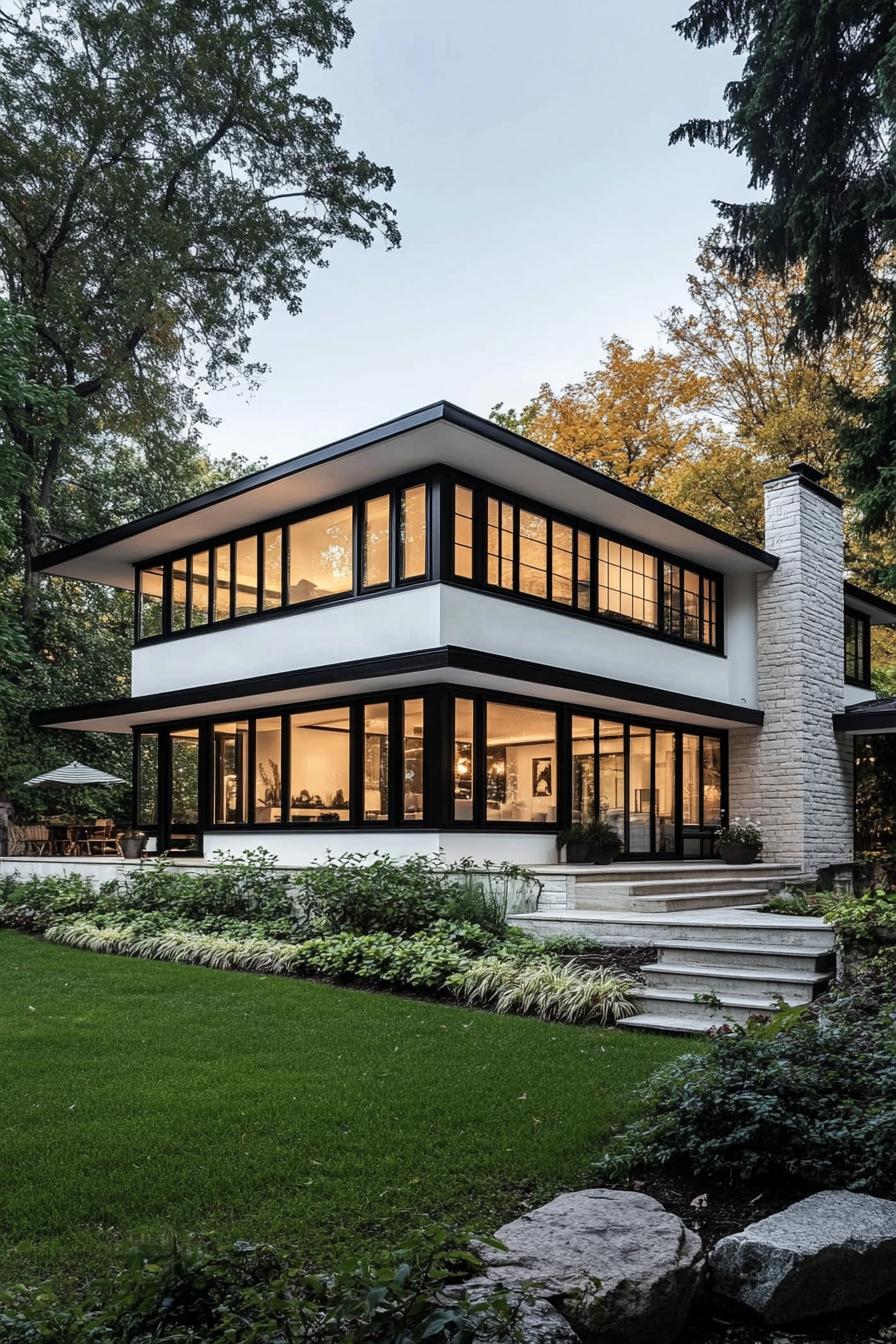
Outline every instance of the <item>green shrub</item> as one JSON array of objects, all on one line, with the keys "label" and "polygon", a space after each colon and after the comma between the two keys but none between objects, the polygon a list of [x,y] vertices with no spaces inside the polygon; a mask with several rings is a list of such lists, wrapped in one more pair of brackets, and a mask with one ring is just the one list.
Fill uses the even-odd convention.
[{"label": "green shrub", "polygon": [[61,918],[91,915],[113,908],[119,899],[118,884],[112,881],[96,886],[89,879],[78,874],[61,874],[24,880],[10,879],[3,884],[3,902],[0,906],[0,922],[16,927],[28,928],[38,931]]},{"label": "green shrub", "polygon": [[445,912],[447,869],[440,860],[418,855],[397,859],[376,852],[372,857],[361,854],[346,854],[314,864],[296,876],[297,904],[307,931],[323,933],[346,931],[361,933],[376,931],[412,933],[428,927]]},{"label": "green shrub", "polygon": [[836,902],[826,915],[841,940],[846,943],[867,940],[872,943],[878,941],[882,935],[885,939],[896,937],[896,891],[875,890]]},{"label": "green shrub", "polygon": [[840,1185],[891,1193],[896,1191],[896,1031],[892,1009],[882,1008],[879,993],[876,1002],[859,1004],[853,996],[842,995],[816,1017],[798,1008],[782,1014],[770,1024],[735,1027],[714,1037],[705,1055],[683,1055],[655,1075],[642,1094],[644,1115],[617,1138],[599,1164],[599,1180],[626,1180],[634,1170],[673,1168],[705,1180],[727,1182],[784,1180],[810,1188]]},{"label": "green shrub", "polygon": [[312,1273],[268,1247],[239,1242],[227,1249],[175,1241],[166,1247],[150,1246],[134,1250],[123,1273],[72,1305],[59,1299],[47,1288],[17,1288],[0,1294],[0,1344],[163,1344],[252,1344],[289,1341],[293,1344],[399,1344],[429,1340],[436,1344],[470,1344],[475,1340],[503,1341],[521,1338],[515,1309],[500,1291],[472,1305],[458,1286],[452,1294],[445,1291],[481,1266],[469,1245],[469,1234],[434,1224],[408,1237],[403,1247],[342,1265],[329,1274]]},{"label": "green shrub", "polygon": [[527,869],[507,862],[496,864],[489,862],[477,863],[470,859],[464,859],[450,867],[446,889],[445,917],[451,920],[475,923],[497,934],[505,935],[508,927],[506,921],[509,914],[528,913],[536,910],[542,886],[539,880]]}]

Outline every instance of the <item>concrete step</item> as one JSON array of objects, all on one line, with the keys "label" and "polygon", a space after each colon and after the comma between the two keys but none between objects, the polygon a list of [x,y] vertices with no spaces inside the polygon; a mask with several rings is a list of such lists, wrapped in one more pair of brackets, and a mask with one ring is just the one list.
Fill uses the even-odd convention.
[{"label": "concrete step", "polygon": [[674,914],[639,914],[623,911],[550,910],[512,916],[508,922],[534,935],[542,937],[579,936],[610,944],[654,944],[660,942],[747,944],[784,948],[810,948],[816,951],[834,948],[834,935],[829,925],[819,918],[766,914],[749,909],[718,912],[687,911]]},{"label": "concrete step", "polygon": [[555,875],[559,872],[574,877],[577,883],[611,884],[628,883],[636,881],[699,880],[721,879],[725,881],[743,878],[757,882],[771,881],[780,884],[788,878],[796,878],[801,875],[798,865],[763,863],[729,865],[717,860],[702,860],[690,861],[674,860],[642,862],[626,861],[603,865],[556,865],[534,868],[540,874]]},{"label": "concrete step", "polygon": [[631,990],[629,997],[639,1012],[670,1017],[681,1017],[700,1020],[709,1017],[745,1024],[753,1016],[772,1016],[779,1006],[772,997],[760,995],[738,995],[727,993],[717,994],[711,1003],[695,1002],[695,995],[699,990],[689,991],[648,987]]},{"label": "concrete step", "polygon": [[747,887],[768,894],[767,883],[753,874],[746,875],[733,877],[719,876],[705,876],[655,880],[647,878],[621,882],[593,882],[589,880],[577,879],[575,889],[577,902],[586,898],[630,895],[634,896],[675,895],[697,893],[702,891],[735,893]]},{"label": "concrete step", "polygon": [[698,964],[705,967],[722,966],[726,967],[735,966],[743,961],[753,968],[768,968],[776,974],[795,972],[814,974],[831,974],[835,968],[835,955],[832,949],[812,947],[799,948],[758,943],[731,943],[707,941],[686,941],[678,939],[655,943],[659,964]]},{"label": "concrete step", "polygon": [[638,1013],[632,1016],[619,1020],[616,1026],[638,1030],[644,1030],[667,1033],[705,1035],[715,1028],[725,1027],[729,1025],[722,1016],[700,1018],[668,1015],[656,1013]]},{"label": "concrete step", "polygon": [[707,891],[675,895],[642,897],[638,894],[631,899],[629,908],[636,913],[672,913],[683,911],[763,905],[767,898],[767,892],[763,889],[745,887],[738,891]]},{"label": "concrete step", "polygon": [[748,966],[704,966],[693,964],[658,963],[641,967],[646,988],[675,989],[691,994],[711,992],[720,996],[752,997],[772,1000],[779,998],[790,1004],[809,1003],[824,990],[829,982],[830,976],[801,972],[775,972],[765,968],[752,969]]}]

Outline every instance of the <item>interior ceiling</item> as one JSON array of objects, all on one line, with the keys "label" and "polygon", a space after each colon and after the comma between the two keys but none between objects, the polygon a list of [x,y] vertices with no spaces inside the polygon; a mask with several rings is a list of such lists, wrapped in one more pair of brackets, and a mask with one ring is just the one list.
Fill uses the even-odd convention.
[{"label": "interior ceiling", "polygon": [[765,567],[761,561],[693,531],[685,524],[657,515],[636,502],[620,499],[603,488],[597,475],[593,487],[545,462],[526,457],[525,453],[441,418],[361,447],[351,439],[333,456],[303,468],[299,457],[291,473],[215,503],[202,505],[183,516],[52,566],[47,572],[133,589],[133,564],[343,495],[433,464],[446,464],[565,511],[726,573],[761,572]]}]

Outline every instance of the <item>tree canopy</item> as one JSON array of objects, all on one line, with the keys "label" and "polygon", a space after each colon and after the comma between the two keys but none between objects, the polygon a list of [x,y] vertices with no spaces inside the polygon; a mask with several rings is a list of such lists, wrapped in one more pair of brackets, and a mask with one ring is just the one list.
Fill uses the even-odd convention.
[{"label": "tree canopy", "polygon": [[[49,580],[39,587],[31,563],[38,552],[191,495],[249,469],[244,458],[214,464],[202,447],[203,390],[239,376],[252,380],[263,371],[248,359],[252,326],[278,303],[297,315],[311,269],[325,265],[336,241],[399,243],[392,207],[383,198],[393,185],[392,171],[340,143],[340,118],[327,99],[306,91],[307,66],[326,66],[353,35],[344,0],[45,0],[12,0],[0,10],[0,510],[0,614],[4,628],[0,690],[0,788],[23,800],[17,783],[45,760],[53,736],[30,734],[26,713],[35,705],[99,697],[125,689],[130,641],[129,600],[103,589]],[[121,745],[78,740],[78,752],[121,750]]]},{"label": "tree canopy", "polygon": [[742,74],[723,91],[729,115],[720,119],[692,118],[672,133],[672,141],[712,145],[743,156],[750,166],[750,185],[765,195],[747,203],[716,202],[727,232],[721,252],[729,269],[743,277],[763,270],[783,279],[796,264],[803,267],[800,283],[790,296],[790,342],[815,346],[856,326],[869,307],[883,313],[885,332],[877,386],[870,392],[842,391],[845,415],[840,428],[843,473],[870,527],[896,523],[896,294],[893,265],[896,242],[896,8],[887,0],[697,0],[675,29],[701,49],[728,41],[744,59]]}]

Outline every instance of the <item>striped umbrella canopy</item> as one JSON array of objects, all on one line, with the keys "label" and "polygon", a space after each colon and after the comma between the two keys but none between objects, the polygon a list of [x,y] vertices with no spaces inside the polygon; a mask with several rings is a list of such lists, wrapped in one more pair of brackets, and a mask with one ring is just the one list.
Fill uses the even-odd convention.
[{"label": "striped umbrella canopy", "polygon": [[47,784],[88,785],[94,784],[103,785],[122,784],[127,781],[108,773],[74,761],[68,765],[25,781],[27,786],[37,786]]}]

